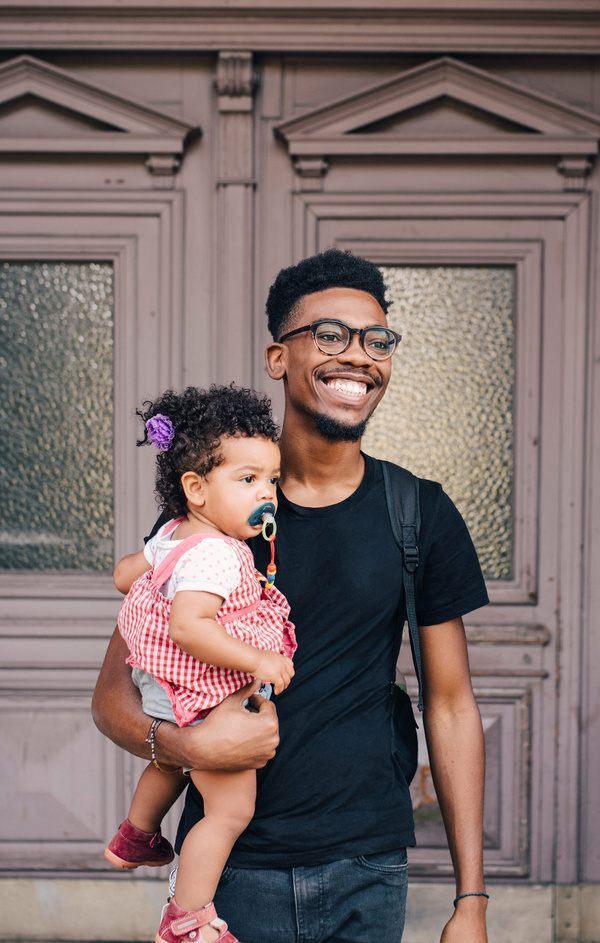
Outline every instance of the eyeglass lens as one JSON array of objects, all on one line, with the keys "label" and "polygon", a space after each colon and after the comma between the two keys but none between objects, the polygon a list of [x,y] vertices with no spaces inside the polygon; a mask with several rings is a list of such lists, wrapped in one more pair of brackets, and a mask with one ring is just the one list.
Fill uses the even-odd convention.
[{"label": "eyeglass lens", "polygon": [[[313,335],[316,345],[322,352],[333,355],[341,353],[350,345],[351,337],[350,328],[341,323],[333,322],[321,322],[313,329]],[[385,328],[372,327],[365,330],[361,337],[361,341],[363,348],[372,359],[377,360],[387,359],[391,356],[397,345],[396,338],[392,332]]]}]

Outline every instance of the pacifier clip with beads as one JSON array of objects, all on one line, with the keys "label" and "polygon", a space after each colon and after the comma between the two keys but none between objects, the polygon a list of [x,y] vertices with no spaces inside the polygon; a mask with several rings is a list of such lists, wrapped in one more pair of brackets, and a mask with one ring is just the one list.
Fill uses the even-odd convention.
[{"label": "pacifier clip with beads", "polygon": [[[262,582],[264,581],[266,589],[270,589],[274,585],[277,569],[275,563],[275,539],[277,527],[274,515],[275,511],[275,505],[271,502],[267,502],[259,507],[250,517],[249,522],[252,526],[256,526],[262,522],[262,537],[269,542],[271,547],[271,557],[270,562],[267,567],[266,577],[261,574],[257,571],[257,578]],[[271,529],[269,534],[268,530],[269,526]]]}]

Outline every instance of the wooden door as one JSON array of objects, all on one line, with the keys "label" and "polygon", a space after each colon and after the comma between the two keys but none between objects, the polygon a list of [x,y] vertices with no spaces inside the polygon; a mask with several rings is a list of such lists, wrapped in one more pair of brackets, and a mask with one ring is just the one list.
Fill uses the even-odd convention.
[{"label": "wooden door", "polygon": [[[316,83],[317,64],[305,80],[299,63],[280,72],[282,111],[272,120],[273,142],[267,146],[263,211],[272,229],[263,287],[281,262],[284,226],[292,238],[292,256],[298,259],[333,245],[360,253],[382,267],[393,302],[391,325],[405,335],[394,364],[392,385],[370,424],[364,442],[367,452],[399,462],[425,477],[441,480],[470,525],[489,587],[491,606],[466,618],[474,686],[482,712],[487,750],[485,829],[486,874],[508,881],[576,882],[579,876],[579,717],[586,427],[589,310],[590,206],[584,161],[553,159],[557,147],[585,149],[582,119],[593,136],[600,131],[598,119],[545,97],[543,109],[534,94],[465,64],[440,60],[392,76],[331,99]],[[419,846],[411,854],[412,874],[450,876],[451,866],[429,770],[423,737],[419,770],[413,789]],[[405,649],[399,663],[415,693],[411,656]],[[309,93],[312,106],[298,113],[297,100]]]},{"label": "wooden door", "polygon": [[0,202],[3,223],[0,251],[4,436],[11,444],[2,461],[3,504],[0,531],[0,634],[2,657],[0,704],[3,715],[0,845],[6,867],[39,871],[103,870],[103,846],[124,815],[134,764],[94,730],[89,705],[99,666],[121,602],[112,582],[113,558],[137,547],[142,533],[155,516],[152,456],[136,449],[135,408],[142,398],[169,385],[177,355],[179,278],[170,253],[162,254],[181,215],[181,193],[149,194],[111,201],[80,192],[55,197],[24,194]]},{"label": "wooden door", "polygon": [[[587,233],[587,199],[565,195],[551,201],[538,200],[534,213],[515,203],[464,198],[461,208],[441,199],[421,207],[390,195],[386,201],[386,218],[373,219],[376,204],[362,203],[352,219],[345,196],[341,220],[331,197],[311,198],[313,214],[319,218],[317,249],[333,243],[365,255],[383,267],[394,304],[390,323],[405,336],[389,392],[371,423],[365,439],[366,450],[410,467],[416,473],[442,481],[470,524],[488,583],[492,606],[467,618],[474,685],[483,716],[487,750],[485,834],[487,875],[529,876],[539,880],[569,880],[577,865],[573,823],[577,805],[576,729],[572,719],[578,700],[580,520],[572,508],[581,507],[584,384],[579,366],[585,361],[586,301],[586,257],[576,251]],[[411,854],[413,873],[449,873],[451,868],[422,738],[419,770],[413,789],[419,847]],[[414,679],[408,650],[404,650],[401,667]]]}]

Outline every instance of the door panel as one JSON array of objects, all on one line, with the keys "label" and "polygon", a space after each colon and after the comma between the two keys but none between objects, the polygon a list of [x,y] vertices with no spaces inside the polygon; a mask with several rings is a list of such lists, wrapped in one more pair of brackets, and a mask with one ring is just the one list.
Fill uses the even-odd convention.
[{"label": "door panel", "polygon": [[[488,680],[480,676],[474,681],[474,689],[481,710],[486,750],[486,770],[484,824],[484,850],[486,875],[525,877],[530,871],[529,852],[531,822],[529,812],[532,717],[532,688],[539,688],[539,684],[526,678],[520,687],[513,684],[502,687],[500,679]],[[453,874],[443,823],[432,780],[424,734],[421,726],[419,732],[419,767],[411,788],[415,821],[417,847],[410,852],[412,874],[430,874],[449,875]],[[416,687],[411,683],[411,693],[416,699]]]}]

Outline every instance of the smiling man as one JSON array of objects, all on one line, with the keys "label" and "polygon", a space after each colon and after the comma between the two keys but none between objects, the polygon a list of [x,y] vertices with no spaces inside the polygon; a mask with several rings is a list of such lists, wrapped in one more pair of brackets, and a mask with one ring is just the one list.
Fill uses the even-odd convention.
[{"label": "smiling man", "polygon": [[[344,287],[336,287],[314,292],[297,301],[287,315],[275,307],[271,296],[270,328],[278,343],[267,350],[267,360],[270,376],[284,379],[288,409],[286,417],[290,421],[300,415],[308,416],[308,425],[328,441],[360,441],[368,419],[384,393],[390,376],[390,358],[401,337],[387,327],[385,315],[380,305],[367,291]],[[316,351],[326,355],[314,373],[305,370],[303,366]],[[291,358],[292,370],[283,364],[291,338],[297,338]],[[357,363],[353,341],[356,335],[359,341],[359,358]],[[307,334],[314,340],[314,349],[304,343]],[[371,322],[367,328],[359,327],[368,316]],[[302,323],[290,331],[285,328],[297,323],[298,317]]]},{"label": "smiling man", "polygon": [[[281,738],[278,750],[273,704],[263,702],[255,715],[243,710],[239,694],[218,706],[201,726],[179,731],[162,724],[157,746],[159,761],[211,769],[259,768],[256,816],[236,845],[217,892],[216,906],[243,943],[399,943],[403,933],[407,880],[406,847],[415,844],[409,788],[393,756],[391,684],[398,655],[397,621],[405,616],[400,553],[391,530],[380,463],[360,452],[360,438],[389,381],[393,354],[401,338],[387,327],[385,291],[381,272],[370,262],[337,250],[329,250],[281,272],[270,290],[267,309],[273,341],[265,351],[269,375],[284,384],[286,409],[281,439],[282,466],[277,535],[278,586],[290,601],[298,642],[293,683],[275,701]],[[420,489],[421,530],[417,594],[425,700],[424,723],[434,779],[456,874],[456,908],[442,933],[442,943],[486,943],[482,847],[484,752],[481,722],[471,686],[462,616],[488,602],[481,572],[464,522],[439,485],[423,480]],[[102,731],[130,751],[146,756],[147,722],[129,682],[122,643],[117,635],[111,642],[95,698],[95,718]],[[179,840],[202,814],[200,796],[189,787]],[[266,543],[258,537],[251,542],[259,571],[268,563]],[[200,940],[194,927],[181,943]]]}]

